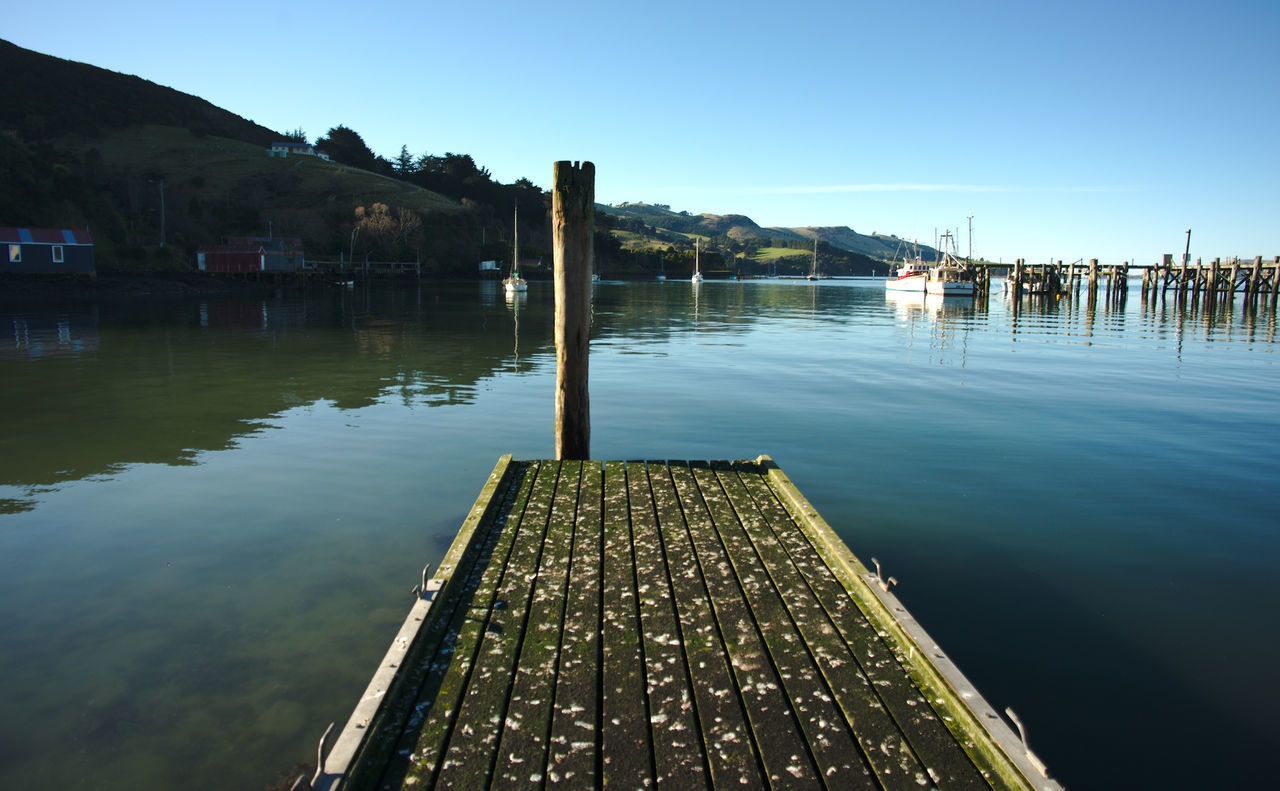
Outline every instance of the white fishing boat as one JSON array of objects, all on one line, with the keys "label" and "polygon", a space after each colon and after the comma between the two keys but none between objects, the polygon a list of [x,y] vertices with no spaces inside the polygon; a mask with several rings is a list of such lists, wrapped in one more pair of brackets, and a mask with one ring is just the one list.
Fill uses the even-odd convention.
[{"label": "white fishing boat", "polygon": [[695,239],[695,268],[690,281],[694,283],[701,283],[704,279],[702,274],[700,271],[700,240]]},{"label": "white fishing boat", "polygon": [[928,277],[925,284],[925,290],[927,294],[945,296],[972,296],[974,292],[974,283],[970,274],[962,268],[954,265],[943,265],[930,268]]},{"label": "white fishing boat", "polygon": [[893,275],[885,281],[886,289],[892,291],[921,292],[938,296],[973,296],[975,287],[973,267],[959,258],[949,250],[954,239],[948,231],[943,237],[936,262],[932,265],[925,263],[916,250],[911,260],[905,255]]},{"label": "white fishing boat", "polygon": [[503,280],[504,291],[508,293],[526,292],[528,288],[527,281],[520,277],[518,269],[519,263],[518,236],[518,205],[514,213],[513,228],[513,254],[511,275]]},{"label": "white fishing boat", "polygon": [[921,260],[917,254],[913,260],[909,260],[904,257],[897,268],[885,282],[886,289],[890,291],[915,292],[924,293],[929,276],[930,266]]}]

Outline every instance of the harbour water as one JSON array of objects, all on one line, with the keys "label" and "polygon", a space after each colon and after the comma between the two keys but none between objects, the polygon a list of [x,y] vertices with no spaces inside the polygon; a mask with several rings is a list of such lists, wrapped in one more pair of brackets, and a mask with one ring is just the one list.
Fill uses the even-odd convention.
[{"label": "harbour water", "polygon": [[[886,295],[878,280],[604,283],[594,286],[590,375],[594,458],[774,458],[865,563],[874,555],[901,584],[894,590],[997,709],[1012,707],[1027,727],[1031,747],[1069,788],[1224,788],[1256,785],[1280,739],[1280,692],[1267,680],[1280,658],[1274,615],[1280,605],[1280,382],[1274,313],[1235,303],[1216,311],[1141,301],[1135,287],[1123,309],[1025,299],[1016,310],[998,291],[979,303]],[[329,722],[341,725],[406,612],[423,564],[440,559],[498,456],[551,457],[554,371],[551,284],[537,283],[511,304],[496,283],[379,284],[245,297],[0,304],[0,788],[259,788],[293,781]]]}]

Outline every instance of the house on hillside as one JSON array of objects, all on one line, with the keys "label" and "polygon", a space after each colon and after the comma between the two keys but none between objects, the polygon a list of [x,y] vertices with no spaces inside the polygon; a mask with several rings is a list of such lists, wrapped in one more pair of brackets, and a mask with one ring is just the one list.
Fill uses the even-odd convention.
[{"label": "house on hillside", "polygon": [[276,141],[267,151],[268,155],[272,157],[286,158],[290,155],[305,155],[318,157],[326,161],[330,161],[329,155],[316,149],[312,144],[287,141]]},{"label": "house on hillside", "polygon": [[0,272],[9,273],[95,273],[93,240],[87,229],[61,229],[0,227],[0,242],[5,246],[6,254],[0,261]]}]

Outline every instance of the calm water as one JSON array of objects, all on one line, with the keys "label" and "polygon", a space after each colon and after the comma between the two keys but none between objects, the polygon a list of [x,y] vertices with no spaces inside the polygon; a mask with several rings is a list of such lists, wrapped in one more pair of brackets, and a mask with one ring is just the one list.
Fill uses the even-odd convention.
[{"label": "calm water", "polygon": [[[595,458],[775,458],[864,561],[875,555],[902,584],[895,590],[999,710],[1011,705],[1028,727],[1031,747],[1072,788],[1255,786],[1280,742],[1280,691],[1268,680],[1280,657],[1274,614],[1280,604],[1280,374],[1273,314],[1142,305],[1135,288],[1125,309],[1022,305],[890,301],[877,281],[598,284],[590,364]],[[404,615],[422,564],[439,560],[499,455],[552,456],[554,360],[550,284],[533,283],[527,299],[510,307],[495,284],[428,284],[278,294],[270,298],[0,306],[0,788],[260,789],[299,772],[329,721],[343,722]]]}]

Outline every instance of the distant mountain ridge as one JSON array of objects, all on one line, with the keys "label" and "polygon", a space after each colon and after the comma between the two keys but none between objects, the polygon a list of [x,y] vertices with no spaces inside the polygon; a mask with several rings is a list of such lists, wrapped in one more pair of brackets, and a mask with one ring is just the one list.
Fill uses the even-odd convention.
[{"label": "distant mountain ridge", "polygon": [[875,234],[871,235],[861,234],[846,226],[830,227],[798,227],[788,228],[760,226],[750,218],[740,214],[718,215],[705,213],[697,215],[673,211],[667,204],[630,203],[599,205],[598,209],[613,216],[638,220],[655,229],[680,234],[712,237],[723,236],[739,242],[752,238],[791,241],[816,238],[836,248],[882,260],[894,260],[908,244],[918,248],[921,256],[929,261],[937,252],[929,245],[914,245],[891,235]]}]

